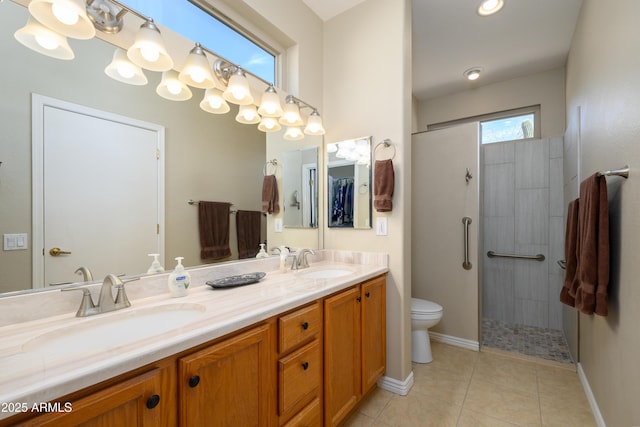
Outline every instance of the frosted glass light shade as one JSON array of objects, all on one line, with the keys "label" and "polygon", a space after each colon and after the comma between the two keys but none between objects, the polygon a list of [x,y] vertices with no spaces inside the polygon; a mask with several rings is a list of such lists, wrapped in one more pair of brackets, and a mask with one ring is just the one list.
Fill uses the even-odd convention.
[{"label": "frosted glass light shade", "polygon": [[146,85],[148,82],[147,78],[141,68],[131,62],[128,58],[125,51],[123,49],[117,48],[114,53],[112,61],[105,69],[105,73],[114,80],[133,85]]},{"label": "frosted glass light shade", "polygon": [[284,135],[284,139],[291,140],[299,140],[304,138],[304,135],[302,131],[299,127],[287,127],[287,128]]},{"label": "frosted glass light shade", "polygon": [[200,108],[210,113],[217,114],[222,114],[226,113],[230,111],[230,107],[226,101],[222,96],[222,91],[216,88],[210,88],[206,89],[204,97],[200,104]]},{"label": "frosted glass light shade", "polygon": [[87,15],[85,2],[81,0],[32,0],[29,4],[28,8],[31,15],[41,23],[47,27],[67,37],[79,39],[89,39],[95,36],[96,32],[94,27]]},{"label": "frosted glass light shade", "polygon": [[181,81],[190,86],[204,89],[213,88],[215,85],[211,71],[211,67],[208,61],[204,51],[199,43],[196,43],[196,45],[190,52],[183,68],[179,75]]},{"label": "frosted glass light shade", "polygon": [[259,130],[265,132],[273,132],[281,130],[281,126],[276,119],[277,118],[269,117],[263,117],[258,127]]},{"label": "frosted glass light shade", "polygon": [[192,97],[192,93],[188,86],[179,80],[177,71],[173,70],[162,72],[162,79],[156,90],[157,94],[166,99],[174,101],[184,101],[189,99]]},{"label": "frosted glass light shade", "polygon": [[248,105],[241,105],[235,119],[240,123],[247,124],[255,124],[261,122],[261,117],[257,112],[255,107],[252,103]]},{"label": "frosted glass light shade", "polygon": [[224,98],[228,101],[238,105],[244,105],[253,104],[254,101],[250,89],[248,81],[243,71],[239,68],[230,76],[228,84],[223,94]]},{"label": "frosted glass light shade", "polygon": [[283,125],[290,126],[302,126],[303,122],[300,115],[298,104],[292,96],[288,96],[286,103],[283,109],[283,114],[278,121]]},{"label": "frosted glass light shade", "polygon": [[262,96],[260,107],[258,108],[258,112],[261,116],[266,117],[279,117],[283,114],[283,110],[280,103],[280,97],[276,92],[273,86],[269,86],[265,91]]},{"label": "frosted glass light shade", "polygon": [[321,117],[315,108],[310,115],[307,120],[307,124],[303,132],[308,135],[325,135],[325,130],[323,126]]},{"label": "frosted glass light shade", "polygon": [[17,41],[32,50],[44,55],[58,59],[67,60],[72,60],[75,56],[67,41],[66,37],[59,34],[42,25],[33,17],[29,17],[27,24],[18,30],[13,34]]},{"label": "frosted glass light shade", "polygon": [[128,48],[127,55],[132,62],[141,67],[153,71],[169,71],[173,66],[173,61],[166,51],[162,37],[158,28],[153,22],[149,20],[142,24],[136,35],[134,43]]}]

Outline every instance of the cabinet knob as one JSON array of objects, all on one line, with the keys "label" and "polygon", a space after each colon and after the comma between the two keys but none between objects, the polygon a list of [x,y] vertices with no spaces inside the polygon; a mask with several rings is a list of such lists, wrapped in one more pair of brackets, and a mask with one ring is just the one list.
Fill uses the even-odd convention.
[{"label": "cabinet knob", "polygon": [[365,295],[368,299],[370,297],[370,293],[368,290],[365,294]]},{"label": "cabinet knob", "polygon": [[188,383],[191,388],[192,388],[196,387],[199,383],[200,382],[200,378],[199,375],[195,375],[190,378],[189,379]]},{"label": "cabinet knob", "polygon": [[159,404],[160,400],[160,396],[156,394],[155,394],[151,396],[147,399],[146,406],[148,409],[152,409],[154,408]]},{"label": "cabinet knob", "polygon": [[307,362],[303,362],[302,365],[303,370],[307,370],[309,366],[309,363]]},{"label": "cabinet knob", "polygon": [[302,322],[302,326],[301,324],[303,330],[307,330],[309,326],[308,322],[304,322],[303,324]]},{"label": "cabinet knob", "polygon": [[362,300],[362,299],[359,295],[356,299],[357,302],[361,302]]}]

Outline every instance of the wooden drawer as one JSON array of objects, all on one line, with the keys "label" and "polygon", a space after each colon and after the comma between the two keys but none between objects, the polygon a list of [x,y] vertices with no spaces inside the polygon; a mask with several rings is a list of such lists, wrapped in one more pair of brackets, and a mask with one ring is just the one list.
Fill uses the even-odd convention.
[{"label": "wooden drawer", "polygon": [[278,321],[279,333],[279,352],[284,353],[290,350],[296,346],[318,335],[321,329],[322,319],[322,313],[319,302],[314,303],[314,304],[307,306],[287,315],[280,317]]},{"label": "wooden drawer", "polygon": [[320,402],[319,398],[316,398],[308,405],[294,416],[291,420],[286,423],[283,427],[322,427],[322,414],[321,409]]},{"label": "wooden drawer", "polygon": [[315,396],[319,396],[321,392],[322,376],[323,371],[322,366],[321,349],[319,339],[314,341],[289,355],[280,359],[278,363],[279,386],[278,389],[278,402],[279,414],[283,415],[297,406],[311,400]]}]

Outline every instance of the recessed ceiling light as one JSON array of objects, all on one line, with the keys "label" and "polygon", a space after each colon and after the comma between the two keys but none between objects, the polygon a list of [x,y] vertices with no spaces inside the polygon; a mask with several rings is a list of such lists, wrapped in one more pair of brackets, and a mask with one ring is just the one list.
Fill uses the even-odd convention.
[{"label": "recessed ceiling light", "polygon": [[479,78],[481,71],[482,73],[482,68],[480,67],[472,67],[474,68],[467,69],[463,74],[468,80],[473,81],[477,80]]},{"label": "recessed ceiling light", "polygon": [[482,16],[488,16],[498,12],[504,5],[504,0],[484,0],[478,8],[477,13]]}]

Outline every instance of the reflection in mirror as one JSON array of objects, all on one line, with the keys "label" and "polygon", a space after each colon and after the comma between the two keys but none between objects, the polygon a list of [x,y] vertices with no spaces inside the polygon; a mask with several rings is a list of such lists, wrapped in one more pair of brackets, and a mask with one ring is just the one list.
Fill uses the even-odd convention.
[{"label": "reflection in mirror", "polygon": [[283,225],[288,228],[316,228],[318,223],[318,185],[317,181],[318,165],[318,147],[282,152],[283,170]]},{"label": "reflection in mirror", "polygon": [[371,229],[371,136],[337,142],[327,145],[328,156],[327,160],[328,222],[328,227]]}]

